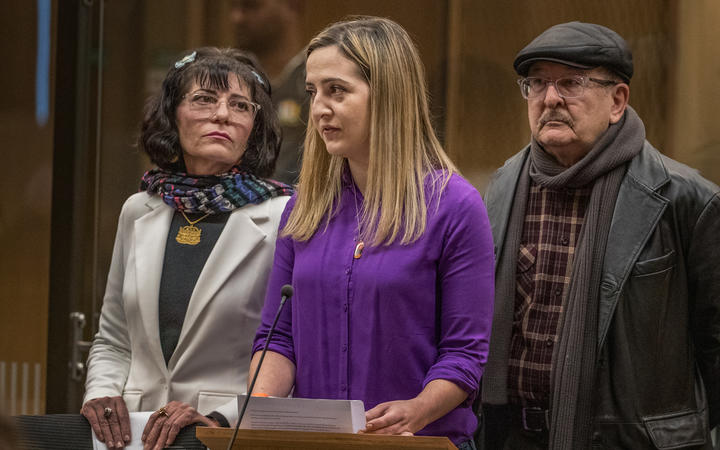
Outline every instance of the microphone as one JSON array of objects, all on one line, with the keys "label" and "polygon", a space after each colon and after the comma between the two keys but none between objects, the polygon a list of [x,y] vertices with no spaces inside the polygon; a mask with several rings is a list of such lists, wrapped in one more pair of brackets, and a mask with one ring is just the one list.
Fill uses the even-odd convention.
[{"label": "microphone", "polygon": [[292,286],[288,284],[285,284],[281,289],[281,296],[282,296],[280,309],[286,300],[291,298],[293,295],[294,291]]},{"label": "microphone", "polygon": [[272,325],[269,331],[260,359],[256,368],[239,416],[233,435],[228,445],[227,450],[231,450],[236,438],[237,434],[248,404],[261,367],[265,356],[269,346],[270,341],[274,332],[285,302],[293,296],[294,291],[292,286],[288,284],[281,287],[281,301]]}]

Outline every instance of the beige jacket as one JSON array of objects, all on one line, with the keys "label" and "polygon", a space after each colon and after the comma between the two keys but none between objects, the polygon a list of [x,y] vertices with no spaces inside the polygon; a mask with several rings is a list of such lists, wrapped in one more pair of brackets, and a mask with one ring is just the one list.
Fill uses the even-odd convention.
[{"label": "beige jacket", "polygon": [[275,240],[281,214],[289,197],[274,198],[257,205],[247,205],[234,211],[230,216],[200,275],[190,300],[177,346],[166,367],[161,348],[158,324],[158,298],[166,241],[174,209],[163,203],[159,197],[138,193],[130,197],[122,207],[99,325],[88,359],[88,371],[84,401],[98,397],[123,395],[129,411],[153,411],[173,400],[188,402],[204,414],[218,409],[232,422],[237,416],[237,405],[230,401],[237,393],[245,393],[252,341],[259,322],[274,252]]}]

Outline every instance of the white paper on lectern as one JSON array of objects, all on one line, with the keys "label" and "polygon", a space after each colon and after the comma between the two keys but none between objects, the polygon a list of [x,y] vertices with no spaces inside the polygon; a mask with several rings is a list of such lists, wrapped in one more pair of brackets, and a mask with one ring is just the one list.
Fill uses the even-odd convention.
[{"label": "white paper on lectern", "polygon": [[[340,433],[354,433],[366,427],[364,403],[360,400],[339,400],[272,397],[251,397],[240,427],[242,429],[284,430],[295,431],[329,432]],[[245,395],[238,395],[238,410],[240,411],[245,400]]]},{"label": "white paper on lectern", "polygon": [[[143,444],[141,440],[142,433],[149,418],[153,411],[148,412],[133,412],[129,413],[131,433],[131,442],[125,446],[125,450],[143,450]],[[92,434],[93,444],[93,450],[107,450],[108,448],[104,443],[99,441],[93,430]]]}]

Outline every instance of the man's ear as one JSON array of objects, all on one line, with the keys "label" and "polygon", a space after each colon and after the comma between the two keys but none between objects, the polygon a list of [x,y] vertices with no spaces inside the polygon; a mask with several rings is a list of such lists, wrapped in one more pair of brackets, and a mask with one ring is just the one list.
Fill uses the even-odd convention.
[{"label": "man's ear", "polygon": [[610,121],[611,125],[617,123],[623,115],[628,104],[630,92],[629,84],[624,83],[620,83],[612,87],[612,100]]}]

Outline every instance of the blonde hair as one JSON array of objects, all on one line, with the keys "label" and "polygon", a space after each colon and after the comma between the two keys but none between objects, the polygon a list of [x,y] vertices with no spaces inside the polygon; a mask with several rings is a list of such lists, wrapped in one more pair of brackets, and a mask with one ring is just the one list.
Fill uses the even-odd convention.
[{"label": "blonde hair", "polygon": [[[307,48],[307,57],[318,48],[336,46],[349,59],[355,62],[370,87],[370,153],[364,205],[360,218],[361,238],[375,245],[390,244],[400,237],[402,245],[413,242],[425,232],[427,218],[427,210],[425,190],[426,176],[433,176],[433,170],[440,169],[440,174],[430,179],[433,196],[438,186],[438,198],[452,174],[458,171],[444,151],[432,127],[428,105],[424,69],[415,45],[403,27],[388,19],[373,17],[356,17],[333,24],[314,37]],[[328,153],[311,117],[308,122],[296,202],[282,234],[303,242],[310,239],[324,220],[326,227],[340,200],[345,159]]]}]

